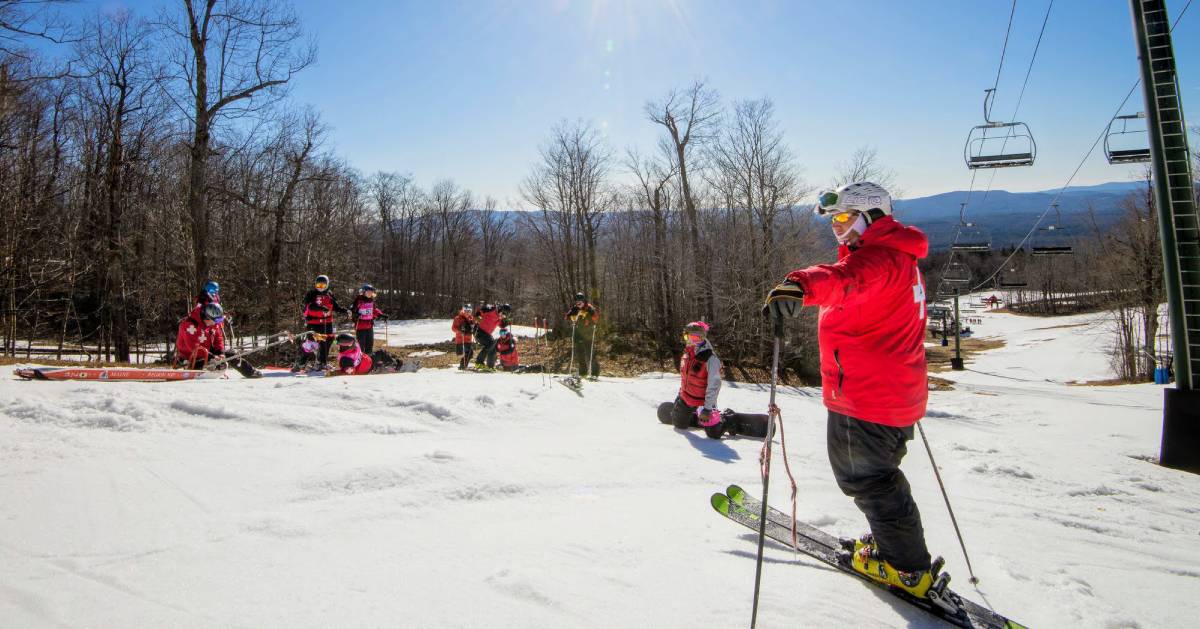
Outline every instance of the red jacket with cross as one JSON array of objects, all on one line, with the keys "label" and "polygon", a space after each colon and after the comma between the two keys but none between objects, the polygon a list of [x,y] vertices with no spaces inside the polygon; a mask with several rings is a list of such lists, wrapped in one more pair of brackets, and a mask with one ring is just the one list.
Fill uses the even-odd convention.
[{"label": "red jacket with cross", "polygon": [[804,305],[820,306],[818,331],[824,404],[830,410],[870,422],[899,427],[911,426],[924,416],[928,395],[924,346],[925,306],[924,284],[916,261],[928,253],[928,239],[919,229],[903,226],[889,215],[872,222],[853,250],[840,245],[837,263],[817,265],[792,272],[787,277],[804,288]]}]

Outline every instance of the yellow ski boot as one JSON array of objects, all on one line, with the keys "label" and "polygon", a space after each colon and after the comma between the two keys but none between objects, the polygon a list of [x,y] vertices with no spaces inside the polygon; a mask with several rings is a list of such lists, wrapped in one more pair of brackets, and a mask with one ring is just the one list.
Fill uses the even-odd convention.
[{"label": "yellow ski boot", "polygon": [[844,549],[843,560],[848,567],[872,580],[900,590],[916,598],[929,600],[949,613],[957,613],[957,606],[945,596],[950,578],[948,573],[941,572],[944,562],[944,558],[938,557],[933,561],[930,569],[916,572],[903,572],[896,569],[888,562],[880,558],[878,549],[871,534],[866,534],[861,539],[841,541]]}]

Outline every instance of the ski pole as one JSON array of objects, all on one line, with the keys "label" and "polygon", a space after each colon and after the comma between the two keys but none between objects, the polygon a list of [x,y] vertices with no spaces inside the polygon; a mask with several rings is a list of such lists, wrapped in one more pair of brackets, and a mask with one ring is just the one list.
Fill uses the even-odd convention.
[{"label": "ski pole", "polygon": [[571,353],[569,367],[569,373],[575,369],[574,361],[575,355],[575,346],[576,342],[575,339],[576,321],[573,319],[571,323]]},{"label": "ski pole", "polygon": [[[766,535],[765,531],[768,513],[768,497],[772,446],[775,429],[776,415],[773,411],[769,417],[767,434],[765,438],[760,458],[763,482],[763,492],[759,522],[758,543],[752,611],[751,629],[756,626],[757,615],[760,592],[762,568]],[[770,408],[775,409],[776,393],[781,342],[783,334],[783,325],[782,316],[777,313],[772,320],[774,341],[770,395]]]},{"label": "ski pole", "polygon": [[963,553],[970,577],[968,581],[972,584],[978,584],[979,580],[974,573],[961,532],[958,525],[954,514],[937,465],[933,457],[931,449],[920,421],[918,421],[917,426],[926,450],[931,462],[935,476],[942,494],[959,543]]},{"label": "ski pole", "polygon": [[593,374],[595,336],[598,326],[594,320],[593,325],[593,332],[589,351],[588,372],[590,380],[596,378],[599,374]]},{"label": "ski pole", "polygon": [[311,331],[307,331],[295,336],[290,332],[285,331],[273,336],[283,336],[286,338],[273,342],[269,343],[259,348],[255,348],[241,352],[231,356],[223,357],[217,359],[209,363],[209,368],[213,368],[217,366],[248,355],[263,351],[269,348],[299,339],[314,333]]}]

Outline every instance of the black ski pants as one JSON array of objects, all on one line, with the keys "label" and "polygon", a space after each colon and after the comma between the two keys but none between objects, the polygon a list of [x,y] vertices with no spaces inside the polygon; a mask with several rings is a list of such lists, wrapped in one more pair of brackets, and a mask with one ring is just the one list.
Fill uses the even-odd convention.
[{"label": "black ski pants", "polygon": [[489,368],[494,368],[497,358],[496,339],[491,335],[481,329],[476,331],[475,338],[480,344],[480,349],[475,361],[477,365],[483,365],[485,362]]},{"label": "black ski pants", "polygon": [[678,429],[685,429],[699,427],[696,411],[698,407],[688,405],[682,398],[677,396],[672,407],[671,418],[674,427]]},{"label": "black ski pants", "polygon": [[366,328],[368,329],[356,330],[356,337],[360,348],[362,352],[368,355],[371,355],[373,351],[374,333],[374,328]]},{"label": "black ski pants", "polygon": [[911,494],[911,488],[899,466],[906,452],[906,442],[913,438],[914,427],[898,428],[861,420],[829,410],[827,430],[828,454],[836,481],[844,494],[851,497],[866,517],[882,558],[898,570],[908,572],[930,569],[930,560],[919,512]]}]

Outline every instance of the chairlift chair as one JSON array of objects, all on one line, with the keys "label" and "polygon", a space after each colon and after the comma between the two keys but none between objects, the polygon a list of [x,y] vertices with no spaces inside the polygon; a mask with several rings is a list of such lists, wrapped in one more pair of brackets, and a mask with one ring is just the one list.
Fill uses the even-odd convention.
[{"label": "chairlift chair", "polygon": [[952,287],[965,286],[971,284],[972,276],[970,269],[965,264],[955,261],[951,261],[948,265],[942,277],[942,281]]},{"label": "chairlift chair", "polygon": [[990,238],[986,230],[973,223],[966,220],[965,213],[966,202],[960,204],[960,221],[958,226],[956,239],[951,246],[951,251],[981,253],[991,252]]},{"label": "chairlift chair", "polygon": [[[1148,144],[1148,130],[1143,123],[1134,123],[1130,129],[1131,121],[1145,120],[1145,112],[1139,112],[1135,114],[1119,115],[1111,120],[1105,133],[1104,146],[1105,155],[1109,164],[1143,163],[1150,161],[1150,150]],[[1119,129],[1116,127],[1119,120]]]},{"label": "chairlift chair", "polygon": [[1055,222],[1045,227],[1038,228],[1038,233],[1034,238],[1031,248],[1031,255],[1040,257],[1044,256],[1073,255],[1074,251],[1070,241],[1070,233],[1062,226],[1061,217],[1057,203],[1052,205],[1055,211],[1056,217]]},{"label": "chairlift chair", "polygon": [[1036,143],[1027,124],[1018,121],[1008,122],[998,122],[990,119],[990,107],[994,97],[995,88],[985,89],[984,114],[985,123],[972,128],[964,147],[964,158],[968,168],[973,169],[1030,166],[1034,163],[1036,155]]},{"label": "chairlift chair", "polygon": [[1028,283],[1024,275],[1016,265],[1010,265],[1010,267],[1002,271],[998,276],[998,286],[1001,288],[1023,288],[1028,287]]}]

